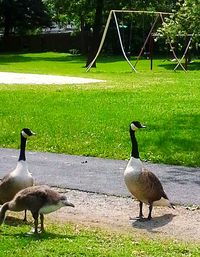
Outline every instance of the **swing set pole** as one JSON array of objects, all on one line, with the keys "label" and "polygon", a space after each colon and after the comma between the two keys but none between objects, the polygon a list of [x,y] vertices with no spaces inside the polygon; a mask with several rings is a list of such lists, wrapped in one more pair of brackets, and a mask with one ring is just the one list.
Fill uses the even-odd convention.
[{"label": "swing set pole", "polygon": [[143,11],[129,10],[112,10],[113,12],[118,13],[136,13],[143,14],[141,13],[148,14],[156,14],[160,15],[161,14],[166,15],[173,14],[171,13],[165,12],[161,12],[147,11]]},{"label": "swing set pole", "polygon": [[112,13],[113,11],[111,10],[108,17],[105,28],[103,34],[99,47],[98,51],[97,51],[96,55],[90,64],[87,66],[86,71],[87,72],[89,71],[96,60],[101,50],[104,43],[107,32],[110,22],[110,21],[112,17]]},{"label": "swing set pole", "polygon": [[115,21],[118,34],[119,39],[122,52],[124,56],[124,57],[132,69],[132,71],[136,72],[136,70],[134,66],[132,65],[127,56],[124,50],[123,44],[122,41],[120,32],[119,27],[117,20],[117,18],[115,12],[113,12],[114,17]]},{"label": "swing set pole", "polygon": [[157,15],[152,26],[146,39],[142,47],[135,63],[134,67],[136,67],[137,64],[143,52],[148,41],[150,36],[151,36],[153,30],[158,19],[159,15]]}]

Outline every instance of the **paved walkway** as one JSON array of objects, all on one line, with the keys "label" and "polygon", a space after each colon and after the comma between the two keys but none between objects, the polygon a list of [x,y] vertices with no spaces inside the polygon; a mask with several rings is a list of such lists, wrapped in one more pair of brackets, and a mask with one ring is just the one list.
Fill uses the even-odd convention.
[{"label": "paved walkway", "polygon": [[[48,184],[52,186],[56,186],[65,188],[98,193],[103,194],[108,194],[120,196],[128,196],[129,194],[124,184],[123,177],[123,173],[127,163],[127,161],[106,159],[90,157],[76,156],[59,154],[32,152],[26,152],[27,161],[29,168],[38,184]],[[200,168],[191,168],[179,166],[173,166],[144,163],[144,165],[156,174],[160,179],[171,201],[177,204],[195,204],[200,205]],[[0,179],[11,170],[15,168],[19,152],[19,150],[9,149],[0,149]]]},{"label": "paved walkway", "polygon": [[60,84],[58,85],[65,84],[80,84],[93,83],[104,82],[106,81],[100,80],[87,78],[73,77],[64,76],[52,75],[32,74],[22,73],[4,72],[0,72],[0,84]]}]

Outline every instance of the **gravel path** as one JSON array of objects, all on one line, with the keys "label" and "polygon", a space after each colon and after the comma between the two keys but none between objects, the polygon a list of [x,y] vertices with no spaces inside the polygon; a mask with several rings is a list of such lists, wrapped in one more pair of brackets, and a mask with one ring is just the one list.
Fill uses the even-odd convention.
[{"label": "gravel path", "polygon": [[[75,204],[75,208],[63,208],[56,212],[46,216],[46,219],[52,222],[70,222],[68,221],[86,226],[99,227],[108,230],[119,231],[125,233],[129,232],[130,233],[137,237],[146,236],[149,238],[156,238],[163,237],[172,239],[176,239],[184,241],[200,242],[200,210],[194,207],[188,208],[182,206],[178,206],[174,209],[159,207],[153,209],[152,215],[153,219],[147,222],[140,222],[133,218],[138,217],[139,210],[138,203],[131,198],[104,195],[100,194],[83,192],[72,190],[68,190],[67,195],[70,201]],[[144,206],[144,215],[148,216],[148,207]]]}]

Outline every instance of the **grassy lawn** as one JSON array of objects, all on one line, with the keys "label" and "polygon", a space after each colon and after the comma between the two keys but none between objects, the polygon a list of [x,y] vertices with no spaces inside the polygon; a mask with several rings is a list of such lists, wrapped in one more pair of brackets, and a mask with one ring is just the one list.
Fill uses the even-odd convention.
[{"label": "grassy lawn", "polygon": [[154,71],[149,70],[149,60],[141,60],[137,67],[138,73],[132,73],[127,63],[120,57],[99,57],[96,69],[92,69],[89,73],[84,72],[85,58],[61,53],[32,53],[28,54],[0,54],[0,71],[66,75],[102,79],[108,81],[104,83],[81,85],[59,85],[55,86],[39,85],[0,85],[0,122],[1,126],[0,139],[0,147],[17,148],[19,144],[19,132],[22,127],[30,127],[39,135],[28,143],[28,150],[43,151],[121,159],[128,159],[130,155],[129,123],[133,120],[139,120],[147,126],[146,130],[139,131],[137,135],[142,159],[154,162],[176,164],[190,166],[200,166],[200,154],[199,150],[200,140],[199,130],[200,124],[200,110],[199,106],[200,92],[200,71],[198,71],[199,62],[192,63],[190,72],[178,71],[174,73],[173,68],[175,64],[168,61],[158,59],[154,61]]},{"label": "grassy lawn", "polygon": [[27,235],[27,233],[30,229],[30,225],[25,225],[16,221],[10,221],[9,224],[3,225],[1,228],[1,232],[0,237],[1,243],[0,245],[1,257],[31,256],[35,257],[54,256],[72,256],[76,257],[83,256],[92,257],[96,256],[101,257],[105,256],[132,257],[171,257],[188,256],[197,257],[200,253],[200,248],[198,244],[186,243],[176,241],[160,239],[159,240],[153,239],[138,238],[133,235],[108,232],[98,229],[85,228],[73,225],[58,225],[46,224],[47,232],[38,236],[34,235]]}]

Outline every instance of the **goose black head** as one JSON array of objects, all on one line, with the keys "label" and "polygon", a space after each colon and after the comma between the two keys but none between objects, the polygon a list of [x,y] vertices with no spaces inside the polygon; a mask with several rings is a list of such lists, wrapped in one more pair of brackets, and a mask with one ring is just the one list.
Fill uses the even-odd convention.
[{"label": "goose black head", "polygon": [[136,130],[141,128],[145,128],[147,126],[142,125],[139,121],[132,121],[130,125],[130,129],[134,131],[136,131]]},{"label": "goose black head", "polygon": [[36,133],[35,133],[28,128],[23,128],[21,132],[21,135],[25,138],[27,138],[33,135],[36,135]]}]

